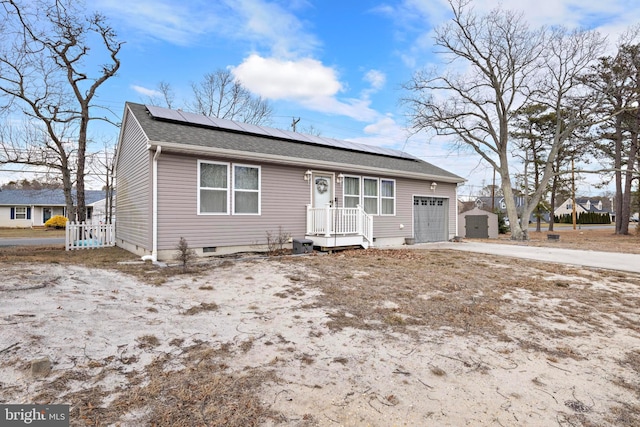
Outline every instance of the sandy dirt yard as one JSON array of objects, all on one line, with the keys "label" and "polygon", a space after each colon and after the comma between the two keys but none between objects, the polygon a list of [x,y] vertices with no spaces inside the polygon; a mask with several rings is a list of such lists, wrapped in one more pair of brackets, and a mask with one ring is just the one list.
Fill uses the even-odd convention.
[{"label": "sandy dirt yard", "polygon": [[[120,271],[55,262],[46,264],[3,263],[0,287],[0,401],[4,403],[70,403],[72,425],[159,426],[238,426],[257,425],[314,426],[601,426],[640,425],[640,276],[450,251],[420,250],[367,250],[315,256],[216,260],[183,275],[177,270],[170,274],[152,265],[139,266],[137,276]],[[45,377],[31,374],[32,361],[47,357],[53,368]]]}]

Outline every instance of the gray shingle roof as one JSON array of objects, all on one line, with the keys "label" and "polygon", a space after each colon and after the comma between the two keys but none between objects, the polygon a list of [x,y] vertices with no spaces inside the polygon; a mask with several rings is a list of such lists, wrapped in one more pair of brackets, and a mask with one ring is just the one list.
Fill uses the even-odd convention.
[{"label": "gray shingle roof", "polygon": [[143,104],[127,103],[147,136],[152,143],[170,143],[194,147],[215,148],[299,159],[303,162],[317,160],[347,165],[354,165],[367,168],[388,169],[392,175],[398,175],[398,172],[409,172],[441,177],[451,182],[464,182],[463,178],[427,162],[414,158],[404,158],[314,144],[305,141],[303,135],[297,140],[266,136],[266,135],[201,126],[190,123],[154,118]]},{"label": "gray shingle roof", "polygon": [[[43,189],[41,190],[0,190],[0,205],[9,206],[20,206],[24,205],[31,206],[65,206],[65,201],[64,194],[62,189]],[[87,205],[91,204],[106,198],[105,192],[100,190],[87,190],[85,193],[85,200]],[[75,201],[75,192],[74,199]]]}]

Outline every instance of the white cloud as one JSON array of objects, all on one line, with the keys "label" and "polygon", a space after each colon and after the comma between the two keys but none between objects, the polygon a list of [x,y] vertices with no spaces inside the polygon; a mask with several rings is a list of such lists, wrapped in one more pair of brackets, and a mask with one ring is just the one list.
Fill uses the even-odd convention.
[{"label": "white cloud", "polygon": [[[317,38],[306,30],[306,25],[293,14],[276,3],[270,3],[260,0],[228,0],[228,4],[239,16],[241,20],[240,28],[235,28],[234,32],[239,33],[243,37],[269,47],[272,55],[278,57],[290,57],[307,54],[315,50],[320,44]],[[288,5],[295,8],[296,4]]]},{"label": "white cloud", "polygon": [[295,60],[283,60],[275,58],[265,58],[253,53],[236,67],[230,68],[233,75],[246,87],[253,92],[263,97],[276,100],[281,99],[297,100],[315,97],[328,97],[336,95],[342,88],[335,71],[314,59],[306,58]]},{"label": "white cloud", "polygon": [[410,134],[407,129],[396,122],[390,115],[376,119],[378,120],[364,127],[363,131],[367,136],[355,138],[349,138],[350,141],[361,143],[369,145],[380,146],[402,150]]},{"label": "white cloud", "polygon": [[123,22],[128,28],[133,29],[136,33],[178,45],[186,45],[192,43],[204,34],[216,28],[220,28],[226,22],[224,17],[229,15],[223,13],[223,9],[214,2],[210,3],[202,2],[177,2],[169,0],[139,0],[124,2],[120,0],[96,0],[95,7],[114,20]]},{"label": "white cloud", "polygon": [[313,52],[321,44],[316,37],[307,31],[308,24],[300,21],[291,11],[304,7],[307,3],[301,2],[288,4],[286,9],[275,3],[262,0],[225,0],[221,1],[189,0],[178,2],[171,0],[138,0],[126,2],[119,0],[96,0],[96,7],[114,19],[123,22],[129,28],[140,34],[177,45],[189,45],[200,43],[212,34],[226,39],[243,41],[268,50],[274,55],[281,57]]},{"label": "white cloud", "polygon": [[131,85],[131,88],[136,92],[144,96],[151,97],[160,97],[163,95],[158,91],[153,89],[149,89],[141,86],[135,85]]},{"label": "white cloud", "polygon": [[381,89],[385,85],[386,81],[386,75],[382,72],[378,70],[370,70],[364,75],[364,80],[370,84],[372,89],[377,91]]},{"label": "white cloud", "polygon": [[362,121],[372,120],[380,114],[369,108],[370,102],[365,99],[354,99],[338,100],[337,95],[343,91],[343,86],[339,80],[337,73],[333,68],[325,66],[319,61],[311,58],[291,59],[266,58],[256,54],[252,54],[239,65],[231,68],[232,74],[250,91],[267,99],[293,101],[306,108],[313,111],[345,116]]}]

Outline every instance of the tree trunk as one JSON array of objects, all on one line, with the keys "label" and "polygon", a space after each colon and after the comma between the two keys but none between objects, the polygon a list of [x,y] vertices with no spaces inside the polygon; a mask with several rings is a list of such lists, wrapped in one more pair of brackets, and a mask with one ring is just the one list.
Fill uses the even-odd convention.
[{"label": "tree trunk", "polygon": [[623,199],[622,176],[622,172],[621,168],[622,164],[622,147],[623,143],[622,128],[622,118],[620,113],[616,117],[615,131],[614,152],[615,187],[616,188],[615,199],[615,213],[616,217],[615,230],[615,234],[624,234],[622,226],[621,218],[623,209]]},{"label": "tree trunk", "polygon": [[622,204],[622,210],[619,216],[620,218],[620,230],[618,234],[629,235],[629,225],[631,209],[632,183],[634,176],[634,167],[638,149],[638,132],[634,129],[631,136],[631,143],[629,149],[628,157],[625,174],[624,190]]},{"label": "tree trunk", "polygon": [[548,228],[548,231],[554,231],[555,216],[554,211],[555,213],[557,185],[558,175],[554,175],[552,182],[550,200],[551,209]]}]

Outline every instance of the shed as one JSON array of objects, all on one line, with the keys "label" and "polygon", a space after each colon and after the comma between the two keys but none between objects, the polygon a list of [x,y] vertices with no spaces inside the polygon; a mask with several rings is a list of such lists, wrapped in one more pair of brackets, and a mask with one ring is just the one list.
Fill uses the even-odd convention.
[{"label": "shed", "polygon": [[468,211],[459,214],[458,221],[459,226],[458,235],[468,238],[498,238],[499,231],[498,222],[498,215],[494,213],[476,207]]}]

